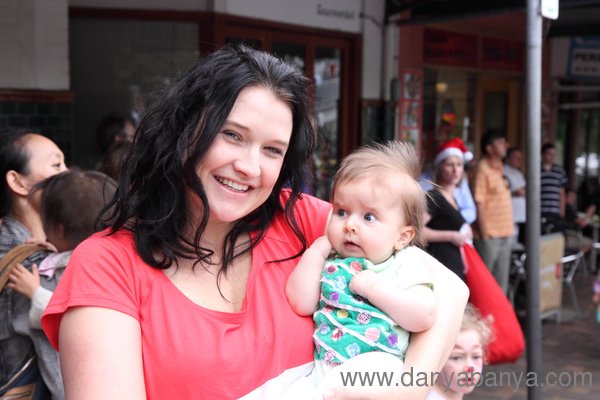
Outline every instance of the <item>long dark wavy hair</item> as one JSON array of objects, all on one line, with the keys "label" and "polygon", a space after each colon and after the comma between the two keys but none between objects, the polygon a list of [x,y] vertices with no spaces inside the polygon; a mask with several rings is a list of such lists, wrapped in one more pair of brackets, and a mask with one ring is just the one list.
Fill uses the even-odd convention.
[{"label": "long dark wavy hair", "polygon": [[[208,55],[202,59],[176,82],[159,95],[139,126],[120,175],[118,188],[113,199],[99,220],[101,226],[110,226],[113,232],[127,228],[134,233],[136,247],[142,259],[152,267],[166,269],[179,259],[189,259],[210,264],[213,251],[200,245],[200,240],[207,225],[210,207],[203,187],[196,171],[229,114],[240,92],[246,87],[255,86],[265,87],[290,106],[293,117],[293,127],[290,142],[279,177],[270,196],[258,209],[236,222],[226,237],[220,257],[220,274],[227,272],[227,266],[237,257],[252,249],[262,238],[277,212],[283,212],[290,227],[302,244],[296,257],[306,249],[306,241],[295,219],[293,208],[307,182],[312,176],[311,157],[315,144],[315,133],[312,121],[313,102],[311,82],[299,72],[272,55],[238,45],[230,45]],[[203,203],[203,213],[199,221],[190,221],[185,191],[191,189]],[[279,193],[284,186],[290,188],[291,196],[282,208]],[[236,248],[236,241],[242,234],[254,233],[250,242]],[[184,232],[190,222],[197,227],[193,241],[185,237]]]}]

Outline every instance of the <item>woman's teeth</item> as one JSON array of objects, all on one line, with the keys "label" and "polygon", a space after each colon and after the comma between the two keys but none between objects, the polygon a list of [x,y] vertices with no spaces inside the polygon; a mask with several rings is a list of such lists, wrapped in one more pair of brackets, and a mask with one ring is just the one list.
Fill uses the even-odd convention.
[{"label": "woman's teeth", "polygon": [[246,191],[249,189],[249,185],[242,185],[224,178],[217,177],[216,179],[222,184],[231,188],[238,191]]}]

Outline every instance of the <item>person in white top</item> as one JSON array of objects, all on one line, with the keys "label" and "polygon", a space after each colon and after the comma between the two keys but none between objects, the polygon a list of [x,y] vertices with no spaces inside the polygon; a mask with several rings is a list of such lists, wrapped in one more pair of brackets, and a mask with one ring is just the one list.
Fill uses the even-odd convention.
[{"label": "person in white top", "polygon": [[520,149],[513,147],[507,150],[504,167],[504,174],[509,184],[509,188],[511,192],[511,196],[514,224],[515,222],[515,243],[524,243],[525,226],[526,216],[526,179],[521,171],[522,165],[522,153]]}]

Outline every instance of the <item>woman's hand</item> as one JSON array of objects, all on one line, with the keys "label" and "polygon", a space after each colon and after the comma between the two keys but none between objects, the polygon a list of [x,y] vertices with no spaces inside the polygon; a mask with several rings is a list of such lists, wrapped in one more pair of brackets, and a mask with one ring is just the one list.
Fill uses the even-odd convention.
[{"label": "woman's hand", "polygon": [[58,251],[55,246],[51,243],[47,241],[38,240],[38,239],[29,238],[26,242],[28,244],[35,244],[43,247],[47,250],[51,252],[58,252]]},{"label": "woman's hand", "polygon": [[457,231],[449,231],[449,241],[457,247],[464,245],[466,241],[466,237],[461,232]]},{"label": "woman's hand", "polygon": [[7,283],[7,287],[20,293],[31,300],[40,284],[40,279],[38,269],[36,264],[33,264],[31,272],[20,264],[17,264],[12,270],[9,276],[9,282]]},{"label": "woman's hand", "polygon": [[464,223],[461,227],[459,231],[465,238],[468,241],[472,241],[473,237],[473,232],[471,227],[470,224],[466,223]]}]

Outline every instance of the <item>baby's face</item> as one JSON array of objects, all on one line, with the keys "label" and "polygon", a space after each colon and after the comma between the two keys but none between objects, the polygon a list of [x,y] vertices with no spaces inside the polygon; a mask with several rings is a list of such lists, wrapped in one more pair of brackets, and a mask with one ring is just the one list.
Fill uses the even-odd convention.
[{"label": "baby's face", "polygon": [[393,252],[406,246],[414,236],[414,229],[406,224],[401,204],[402,199],[394,194],[396,190],[389,190],[373,179],[365,177],[343,183],[337,187],[334,195],[332,216],[328,226],[327,233],[333,247],[341,257],[364,257],[376,264],[384,261],[391,256]]},{"label": "baby's face", "polygon": [[438,383],[444,389],[463,394],[471,393],[480,380],[483,366],[483,355],[484,351],[481,342],[479,334],[474,330],[470,329],[465,331],[460,332],[455,345],[448,360],[442,369]]}]

